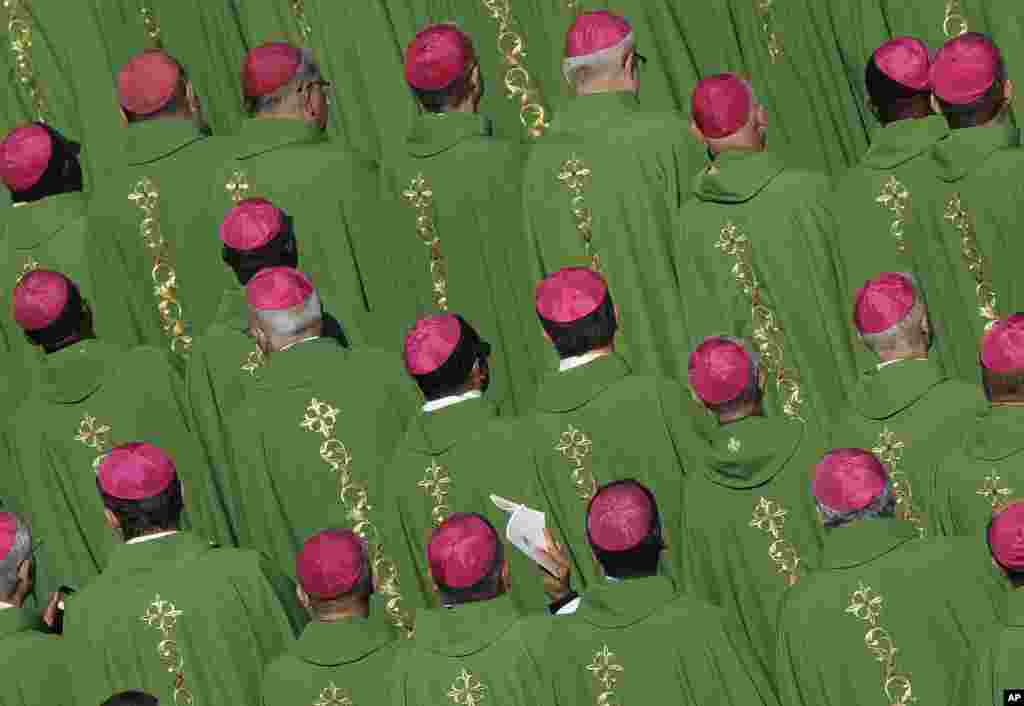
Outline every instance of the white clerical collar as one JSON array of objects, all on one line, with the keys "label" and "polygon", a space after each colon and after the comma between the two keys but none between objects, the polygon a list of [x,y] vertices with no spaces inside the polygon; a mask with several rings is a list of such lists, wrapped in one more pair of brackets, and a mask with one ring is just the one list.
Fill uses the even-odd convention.
[{"label": "white clerical collar", "polygon": [[901,358],[883,362],[876,365],[876,369],[879,370],[897,363],[910,361],[915,360],[928,360],[928,357],[916,357],[914,358]]},{"label": "white clerical collar", "polygon": [[601,357],[608,355],[608,351],[590,351],[590,352],[577,356],[565,358],[560,361],[559,368],[559,372],[563,372],[569,370],[586,365]]},{"label": "white clerical collar", "polygon": [[179,531],[177,529],[153,534],[139,536],[127,541],[126,544],[137,544],[163,537],[175,534]]},{"label": "white clerical collar", "polygon": [[6,602],[0,601],[0,610],[2,610],[12,608],[17,608],[17,606]]},{"label": "white clerical collar", "polygon": [[321,336],[311,336],[306,338],[293,342],[284,346],[280,348],[278,352],[283,352],[288,350],[300,344],[311,341],[321,338]]},{"label": "white clerical collar", "polygon": [[472,390],[459,395],[453,395],[426,402],[422,407],[422,411],[427,413],[436,411],[468,400],[481,398],[483,394],[481,390]]}]

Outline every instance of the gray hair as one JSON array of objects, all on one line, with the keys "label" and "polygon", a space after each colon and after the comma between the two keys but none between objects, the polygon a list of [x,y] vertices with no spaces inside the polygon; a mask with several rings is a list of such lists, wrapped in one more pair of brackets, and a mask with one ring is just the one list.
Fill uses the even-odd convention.
[{"label": "gray hair", "polygon": [[583,68],[604,67],[617,58],[634,47],[635,39],[634,33],[632,31],[615,45],[584,56],[565,58],[562,64],[563,75],[567,81],[574,82],[577,71]]},{"label": "gray hair", "polygon": [[877,354],[883,351],[891,351],[910,346],[914,344],[913,338],[918,333],[920,324],[925,314],[925,305],[921,292],[915,277],[910,273],[902,272],[898,274],[908,280],[914,290],[915,301],[911,309],[904,318],[887,329],[876,333],[860,333],[860,337],[866,346],[873,352]]},{"label": "gray hair", "polygon": [[846,525],[861,519],[886,518],[894,517],[896,502],[892,490],[891,481],[887,481],[883,491],[864,508],[850,511],[838,511],[824,505],[816,499],[817,508],[824,520],[825,528],[830,529]]},{"label": "gray hair", "polygon": [[313,58],[311,50],[305,48],[300,50],[301,59],[294,75],[288,82],[273,93],[252,98],[250,104],[253,113],[273,112],[283,101],[289,95],[291,86],[300,81],[316,81],[321,79],[321,70]]},{"label": "gray hair", "polygon": [[17,574],[19,565],[24,561],[31,558],[32,544],[31,532],[27,524],[18,517],[14,541],[6,556],[0,562],[0,596],[11,596],[16,589],[18,580]]},{"label": "gray hair", "polygon": [[322,312],[320,298],[318,293],[315,289],[304,303],[301,309],[269,310],[254,310],[254,316],[268,334],[281,337],[293,336],[306,329],[322,318]]}]

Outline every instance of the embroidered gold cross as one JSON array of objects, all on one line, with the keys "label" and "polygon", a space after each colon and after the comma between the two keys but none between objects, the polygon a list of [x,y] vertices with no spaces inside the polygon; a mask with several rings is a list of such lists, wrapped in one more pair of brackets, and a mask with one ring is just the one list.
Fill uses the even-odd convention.
[{"label": "embroidered gold cross", "polygon": [[585,163],[574,154],[569,159],[562,163],[557,177],[570,194],[570,207],[576,226],[584,247],[584,255],[589,266],[596,271],[601,272],[600,260],[597,254],[593,252],[593,219],[591,210],[585,204],[585,192],[593,172]]},{"label": "embroidered gold cross", "polygon": [[15,281],[15,286],[17,286],[24,278],[27,274],[40,268],[40,263],[30,256],[29,256],[23,266]]},{"label": "embroidered gold cross", "polygon": [[577,193],[585,190],[593,171],[581,160],[573,155],[561,165],[558,178],[571,192]]},{"label": "embroidered gold cross", "polygon": [[733,454],[737,454],[741,449],[741,442],[734,437],[730,437],[727,446],[728,451]]},{"label": "embroidered gold cross", "polygon": [[140,8],[140,14],[142,17],[147,37],[152,43],[153,48],[161,48],[162,44],[161,39],[161,31],[152,10],[143,4]]},{"label": "embroidered gold cross", "polygon": [[617,674],[624,673],[624,667],[616,661],[615,654],[609,650],[608,646],[604,644],[601,650],[596,653],[591,663],[585,667],[601,685],[604,691],[597,696],[597,706],[603,706],[611,703],[617,683]]},{"label": "embroidered gold cross", "polygon": [[448,311],[447,287],[448,282],[446,261],[442,252],[440,239],[436,231],[433,210],[433,191],[421,172],[411,180],[409,188],[402,193],[403,197],[416,212],[415,229],[418,237],[429,249],[429,270],[431,277],[431,289],[435,305],[442,311]]},{"label": "embroidered gold cross", "polygon": [[402,192],[403,196],[410,204],[414,208],[418,210],[426,209],[432,206],[433,192],[427,183],[423,174],[419,174],[410,181],[410,188]]},{"label": "embroidered gold cross", "polygon": [[95,449],[98,455],[93,461],[93,468],[96,472],[106,453],[110,450],[111,442],[110,435],[112,430],[110,426],[98,422],[96,418],[86,413],[80,421],[77,434],[73,439],[82,443],[89,448]]},{"label": "embroidered gold cross", "polygon": [[798,568],[800,564],[800,558],[796,548],[783,538],[785,516],[789,513],[777,503],[762,496],[755,506],[749,526],[760,530],[770,535],[773,540],[769,546],[768,551],[770,559],[775,562],[779,574],[785,577],[787,584],[791,586],[796,584],[799,579]]},{"label": "embroidered gold cross", "polygon": [[864,637],[865,646],[875,659],[883,665],[882,688],[888,702],[894,706],[905,706],[918,700],[913,696],[910,675],[897,671],[896,657],[899,651],[887,629],[879,625],[879,619],[883,603],[883,598],[862,582],[858,582],[858,589],[852,592],[850,604],[845,611],[870,625]]},{"label": "embroidered gold cross", "polygon": [[306,409],[303,420],[300,424],[301,428],[321,435],[326,439],[331,437],[335,428],[338,414],[340,410],[313,397]]},{"label": "embroidered gold cross", "polygon": [[891,176],[883,185],[880,193],[876,200],[879,205],[893,213],[895,217],[890,226],[890,232],[896,242],[896,248],[899,253],[904,253],[906,249],[903,226],[906,210],[909,204],[910,196],[909,192],[902,183],[897,180],[895,176]]},{"label": "embroidered gold cross", "polygon": [[320,693],[319,698],[312,706],[354,706],[354,703],[349,693],[344,689],[339,688],[331,681],[328,687],[324,688]]},{"label": "embroidered gold cross", "polygon": [[900,517],[914,524],[920,536],[924,536],[926,531],[921,518],[916,511],[914,505],[912,484],[901,469],[905,444],[897,439],[894,433],[888,427],[884,427],[879,437],[878,444],[871,450],[876,456],[888,469],[893,492]]},{"label": "embroidered gold cross", "polygon": [[1014,490],[1006,486],[1002,482],[1001,476],[994,471],[984,478],[984,482],[980,489],[976,490],[976,494],[985,498],[990,502],[993,511],[997,511],[1003,509],[1007,503],[1007,498]]},{"label": "embroidered gold cross", "polygon": [[162,638],[158,643],[157,650],[160,660],[166,671],[174,675],[174,703],[179,706],[188,706],[192,704],[193,700],[191,692],[184,687],[185,680],[183,669],[184,660],[179,651],[178,644],[175,638],[175,631],[178,618],[182,616],[183,612],[175,607],[173,603],[163,600],[157,594],[154,601],[150,604],[141,619],[146,625],[159,631]]},{"label": "embroidered gold cross", "polygon": [[448,699],[454,704],[461,706],[474,706],[484,701],[487,693],[487,687],[478,680],[469,672],[463,668],[447,694]]},{"label": "embroidered gold cross", "polygon": [[265,359],[264,355],[261,349],[258,348],[248,354],[245,362],[239,367],[243,371],[247,372],[255,378],[257,369],[263,366]]},{"label": "embroidered gold cross", "polygon": [[779,506],[774,502],[761,496],[754,510],[752,519],[749,526],[766,532],[776,539],[780,537],[784,524],[784,518],[788,514],[786,510]]},{"label": "embroidered gold cross", "polygon": [[884,601],[881,596],[873,592],[871,587],[858,581],[858,589],[852,592],[850,604],[845,611],[866,622],[876,627]]},{"label": "embroidered gold cross", "polygon": [[445,468],[437,463],[436,460],[432,460],[431,465],[425,469],[425,474],[423,480],[419,481],[417,485],[424,490],[434,503],[432,511],[433,524],[438,527],[444,522],[449,508],[445,505],[448,493],[448,487],[451,481],[449,476],[445,475]]},{"label": "embroidered gold cross", "polygon": [[247,198],[250,186],[246,173],[239,169],[233,171],[225,185],[225,189],[234,203],[238,203]]},{"label": "embroidered gold cross", "polygon": [[985,322],[985,331],[992,327],[998,319],[996,295],[988,275],[988,263],[979,243],[972,218],[962,203],[960,193],[955,193],[945,205],[944,217],[960,235],[961,247],[961,256],[970,274],[974,280],[979,314]]},{"label": "embroidered gold cross", "polygon": [[561,433],[559,442],[555,448],[572,466],[571,474],[575,489],[581,500],[588,501],[596,492],[597,487],[595,478],[586,471],[585,460],[592,452],[592,440],[581,431],[569,424],[567,431]]},{"label": "embroidered gold cross", "polygon": [[27,0],[3,0],[2,5],[8,13],[8,23],[9,47],[13,61],[13,72],[16,82],[25,88],[28,97],[32,104],[36,119],[41,122],[48,122],[46,104],[36,79],[32,58],[33,37],[32,32],[32,19],[28,6]]}]

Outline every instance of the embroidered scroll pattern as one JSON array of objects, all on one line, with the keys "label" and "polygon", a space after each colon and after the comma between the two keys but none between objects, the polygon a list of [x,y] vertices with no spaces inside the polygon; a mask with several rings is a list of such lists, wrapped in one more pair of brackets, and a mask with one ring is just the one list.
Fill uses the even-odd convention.
[{"label": "embroidered scroll pattern", "polygon": [[887,427],[883,427],[877,445],[871,450],[881,462],[887,467],[892,486],[893,495],[896,501],[897,516],[912,523],[917,529],[921,537],[925,536],[926,529],[922,520],[914,507],[913,492],[912,484],[901,469],[903,454],[906,445],[896,437]]},{"label": "embroidered scroll pattern", "polygon": [[593,474],[588,471],[586,464],[586,458],[591,455],[593,444],[591,439],[579,429],[569,425],[567,431],[561,433],[559,442],[554,449],[561,453],[571,467],[571,478],[578,497],[586,503],[596,494],[597,484]]},{"label": "embroidered scroll pattern", "polygon": [[591,663],[584,668],[590,672],[599,685],[599,691],[596,701],[596,706],[615,706],[617,702],[615,692],[615,688],[617,684],[617,674],[624,673],[624,667],[617,662],[615,655],[606,644],[595,654]]},{"label": "embroidered scroll pattern", "polygon": [[902,183],[897,180],[895,176],[891,176],[883,185],[880,194],[875,200],[881,207],[892,212],[895,217],[890,226],[890,232],[896,243],[897,252],[902,254],[906,252],[906,245],[904,231],[905,218],[910,199],[910,193]]},{"label": "embroidered scroll pattern", "polygon": [[15,288],[23,280],[26,275],[40,268],[40,263],[30,256],[29,256],[23,266],[15,281]]},{"label": "embroidered scroll pattern", "polygon": [[963,35],[969,31],[969,24],[964,14],[960,0],[947,0],[945,7],[945,13],[942,28],[946,37],[950,39]]},{"label": "embroidered scroll pattern", "polygon": [[525,42],[521,34],[511,29],[512,19],[511,0],[481,0],[484,8],[497,23],[497,46],[507,69],[504,78],[504,83],[507,95],[512,100],[518,100],[520,118],[521,122],[531,137],[540,137],[549,125],[546,119],[547,112],[540,100],[539,94],[523,61],[526,55]]},{"label": "embroidered scroll pattern", "polygon": [[313,703],[312,706],[355,706],[350,694],[347,690],[338,687],[331,681],[328,686],[321,691],[318,700]]},{"label": "embroidered scroll pattern", "polygon": [[988,277],[988,268],[985,256],[981,250],[970,214],[963,206],[959,193],[952,196],[946,205],[944,216],[960,234],[961,256],[975,282],[975,289],[981,318],[986,321],[985,330],[989,329],[998,319],[996,308],[997,301],[996,294]]},{"label": "embroidered scroll pattern", "polygon": [[433,211],[433,192],[423,174],[418,174],[410,183],[409,189],[403,192],[403,197],[416,212],[415,227],[417,235],[430,250],[429,269],[432,281],[432,294],[435,306],[442,311],[448,311],[448,292],[447,265],[441,249],[441,241],[436,232]]},{"label": "embroidered scroll pattern", "polygon": [[447,693],[447,697],[451,703],[460,706],[475,706],[485,701],[488,690],[487,686],[482,683],[470,672],[463,668],[453,684]]},{"label": "embroidered scroll pattern", "polygon": [[308,45],[312,32],[312,27],[306,16],[305,9],[305,0],[289,0],[290,8],[294,17],[303,43]]},{"label": "embroidered scroll pattern", "polygon": [[984,497],[990,503],[993,513],[998,513],[1005,509],[1009,503],[1009,496],[1013,493],[1013,489],[1006,486],[998,472],[994,471],[985,477],[983,483],[976,492],[976,495]]},{"label": "embroidered scroll pattern", "polygon": [[898,651],[890,634],[880,623],[879,617],[884,602],[882,596],[874,593],[870,587],[858,582],[858,589],[852,592],[850,605],[844,611],[869,624],[863,640],[870,654],[883,665],[882,686],[888,704],[895,706],[905,706],[918,701],[913,695],[910,675],[898,671],[896,661]]},{"label": "embroidered scroll pattern", "polygon": [[3,0],[2,5],[8,14],[7,28],[9,37],[9,48],[12,58],[13,72],[15,80],[23,89],[30,102],[35,119],[42,122],[47,122],[47,109],[41,88],[38,84],[32,59],[33,33],[31,15],[29,11],[28,0]]},{"label": "embroidered scroll pattern", "polygon": [[171,351],[187,357],[192,345],[192,338],[188,333],[188,328],[183,316],[182,306],[178,298],[176,272],[169,260],[168,244],[163,235],[160,222],[160,193],[155,183],[150,178],[146,177],[138,181],[128,197],[142,212],[140,231],[144,245],[153,253],[153,265],[151,271],[158,311],[163,331],[171,340]]},{"label": "embroidered scroll pattern", "polygon": [[366,484],[355,479],[351,470],[352,456],[344,443],[335,437],[335,430],[339,409],[313,397],[306,408],[299,428],[321,436],[324,440],[319,448],[320,458],[336,473],[338,498],[352,523],[352,531],[364,540],[370,548],[376,590],[386,598],[385,610],[391,622],[409,637],[413,634],[411,618],[401,610],[402,597],[400,591],[398,569],[394,562],[385,555],[378,530],[371,520],[368,488]]},{"label": "embroidered scroll pattern", "polygon": [[161,31],[158,23],[151,9],[143,4],[140,8],[140,13],[142,17],[146,34],[151,44],[152,48],[162,48]]},{"label": "embroidered scroll pattern", "polygon": [[433,503],[431,515],[434,526],[439,527],[448,516],[450,509],[447,505],[448,490],[451,480],[443,466],[437,464],[436,460],[432,460],[431,465],[426,468],[423,480],[418,482],[417,486],[423,489]]},{"label": "embroidered scroll pattern", "polygon": [[766,44],[771,62],[776,63],[783,54],[783,48],[781,39],[775,30],[774,11],[775,0],[754,0],[755,9],[761,29],[766,38]]},{"label": "embroidered scroll pattern", "polygon": [[225,188],[233,203],[238,203],[247,198],[250,188],[250,184],[246,173],[240,169],[236,169],[231,174],[225,184]]},{"label": "embroidered scroll pattern", "polygon": [[576,229],[580,236],[583,244],[585,258],[590,261],[590,267],[600,273],[601,267],[599,256],[594,252],[592,243],[593,233],[592,229],[593,223],[592,213],[585,201],[585,193],[592,175],[592,171],[586,164],[574,154],[559,167],[558,179],[570,194],[570,207],[575,221]]},{"label": "embroidered scroll pattern", "polygon": [[174,675],[174,689],[173,702],[179,706],[190,706],[193,702],[192,694],[185,686],[185,678],[183,670],[184,662],[179,650],[175,632],[178,619],[184,614],[175,607],[173,603],[163,600],[157,595],[142,617],[142,621],[151,628],[156,628],[160,633],[162,639],[158,642],[157,651],[162,664],[168,672]]},{"label": "embroidered scroll pattern", "polygon": [[257,349],[247,354],[247,357],[245,361],[240,367],[241,370],[248,373],[251,377],[256,377],[256,371],[265,364],[265,357],[262,350],[257,347]]},{"label": "embroidered scroll pattern", "polygon": [[787,585],[794,586],[800,579],[798,569],[800,562],[799,554],[793,545],[784,539],[783,532],[785,517],[789,512],[773,501],[761,496],[755,506],[749,526],[767,533],[773,540],[769,546],[769,556],[777,566],[778,573],[784,577]]},{"label": "embroidered scroll pattern", "polygon": [[79,424],[77,433],[73,440],[83,443],[86,447],[96,450],[97,455],[92,464],[94,471],[98,472],[99,466],[106,454],[110,451],[113,444],[111,440],[111,427],[98,421],[95,417],[85,413]]},{"label": "embroidered scroll pattern", "polygon": [[766,369],[774,375],[777,389],[782,397],[784,414],[793,419],[804,421],[800,415],[803,399],[797,372],[785,366],[782,332],[777,324],[774,312],[761,301],[760,285],[754,270],[749,239],[732,222],[728,222],[721,230],[715,247],[735,261],[731,271],[742,292],[750,299],[753,339]]}]

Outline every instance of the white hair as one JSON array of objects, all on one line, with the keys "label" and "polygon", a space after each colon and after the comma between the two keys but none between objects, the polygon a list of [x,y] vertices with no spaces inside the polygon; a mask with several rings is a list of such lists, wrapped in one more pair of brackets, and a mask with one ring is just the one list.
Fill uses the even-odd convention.
[{"label": "white hair", "polygon": [[632,31],[615,45],[590,54],[576,57],[564,58],[562,66],[563,75],[568,81],[573,82],[573,76],[578,69],[586,67],[604,66],[634,46],[634,34]]},{"label": "white hair", "polygon": [[6,556],[0,562],[0,595],[9,596],[13,594],[17,586],[18,578],[17,573],[19,564],[31,557],[32,540],[30,530],[26,523],[18,517],[14,541]]},{"label": "white hair", "polygon": [[306,329],[322,318],[321,304],[318,292],[314,290],[304,303],[301,309],[296,308],[279,310],[254,310],[255,317],[266,333],[280,337],[293,336]]},{"label": "white hair", "polygon": [[915,278],[911,273],[902,272],[897,274],[905,278],[911,285],[914,291],[914,304],[905,316],[887,329],[876,333],[868,333],[860,332],[860,337],[868,348],[877,354],[881,351],[892,351],[913,345],[913,337],[917,334],[917,329],[925,313],[924,303]]}]

